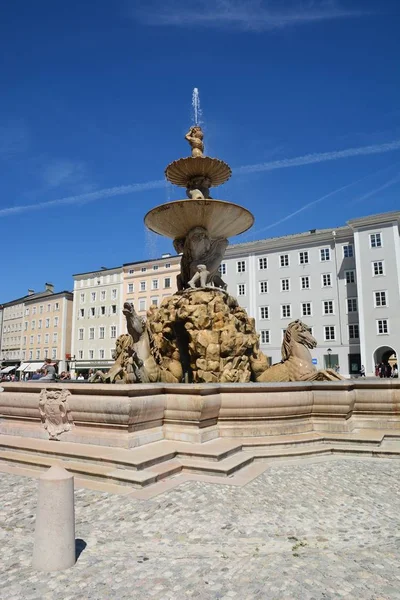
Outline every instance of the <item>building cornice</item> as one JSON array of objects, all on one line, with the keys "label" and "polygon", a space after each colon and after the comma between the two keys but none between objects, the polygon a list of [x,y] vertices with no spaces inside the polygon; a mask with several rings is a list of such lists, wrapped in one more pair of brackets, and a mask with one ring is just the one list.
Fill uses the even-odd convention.
[{"label": "building cornice", "polygon": [[352,229],[364,227],[369,227],[377,225],[381,225],[386,223],[391,224],[400,222],[400,211],[394,211],[390,212],[371,215],[354,219],[347,221],[348,224]]},{"label": "building cornice", "polygon": [[307,232],[285,236],[230,245],[227,249],[225,255],[227,257],[243,254],[243,252],[250,253],[256,253],[282,251],[301,248],[302,247],[309,247],[313,245],[329,244],[335,241],[347,242],[353,237],[353,230],[348,226],[342,226],[342,227],[319,230],[312,230]]},{"label": "building cornice", "polygon": [[45,298],[49,299],[51,296],[51,300],[64,297],[68,300],[73,300],[73,293],[69,291],[63,291],[55,293],[48,295],[44,297],[33,298],[29,297],[28,298],[24,303],[25,304],[32,304],[36,302],[40,302]]}]

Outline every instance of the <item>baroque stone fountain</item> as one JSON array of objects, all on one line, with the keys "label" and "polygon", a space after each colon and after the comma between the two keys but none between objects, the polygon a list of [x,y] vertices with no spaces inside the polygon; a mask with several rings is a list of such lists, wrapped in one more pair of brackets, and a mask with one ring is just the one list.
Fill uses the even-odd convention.
[{"label": "baroque stone fountain", "polygon": [[282,346],[282,362],[271,367],[259,347],[259,340],[254,321],[228,292],[226,284],[220,277],[219,269],[230,237],[241,234],[253,225],[254,217],[246,208],[230,202],[211,198],[210,189],[226,182],[231,177],[231,169],[224,161],[204,155],[204,135],[200,126],[194,125],[185,136],[191,147],[191,156],[177,160],[166,166],[165,175],[169,182],[186,189],[187,199],[172,201],[153,208],[145,216],[145,225],[153,232],[171,238],[176,252],[182,255],[180,273],[177,279],[178,292],[164,300],[160,307],[150,307],[146,322],[137,315],[132,303],[125,303],[123,312],[127,320],[128,334],[121,335],[117,340],[114,365],[107,374],[97,372],[92,381],[138,383],[158,382],[177,383],[238,383],[276,381],[305,381],[342,378],[332,370],[317,371],[313,364],[309,349],[317,345],[308,327],[297,320],[288,326]]}]

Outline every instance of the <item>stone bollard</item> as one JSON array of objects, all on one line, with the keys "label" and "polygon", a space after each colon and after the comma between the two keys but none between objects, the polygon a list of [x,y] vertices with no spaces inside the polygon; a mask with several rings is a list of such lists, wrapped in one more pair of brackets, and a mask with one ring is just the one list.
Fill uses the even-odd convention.
[{"label": "stone bollard", "polygon": [[54,571],[68,569],[76,563],[75,538],[74,491],[74,476],[59,466],[53,466],[40,477],[38,499],[33,556],[33,568],[44,571]]}]

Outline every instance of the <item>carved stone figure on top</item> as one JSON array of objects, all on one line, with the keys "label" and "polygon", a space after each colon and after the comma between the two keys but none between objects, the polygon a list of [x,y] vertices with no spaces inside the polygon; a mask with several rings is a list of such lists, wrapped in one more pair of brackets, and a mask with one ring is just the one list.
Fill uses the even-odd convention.
[{"label": "carved stone figure on top", "polygon": [[182,252],[181,267],[181,272],[177,277],[177,283],[178,291],[190,287],[189,283],[198,271],[199,265],[204,265],[205,269],[209,273],[207,279],[210,284],[221,288],[226,289],[226,285],[217,273],[229,241],[225,238],[211,239],[207,231],[204,227],[193,227],[184,238],[176,238],[174,241],[174,247],[178,254]]},{"label": "carved stone figure on top", "polygon": [[192,151],[192,157],[203,157],[204,147],[203,139],[204,135],[202,129],[198,126],[192,126],[188,132],[185,136],[185,138],[189,143],[191,147]]}]

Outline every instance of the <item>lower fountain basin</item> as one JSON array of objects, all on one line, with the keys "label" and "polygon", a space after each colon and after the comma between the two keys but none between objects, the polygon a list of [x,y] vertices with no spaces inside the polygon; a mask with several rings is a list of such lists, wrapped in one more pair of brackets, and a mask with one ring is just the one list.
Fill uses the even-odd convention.
[{"label": "lower fountain basin", "polygon": [[227,238],[241,234],[251,228],[254,223],[254,217],[251,212],[240,206],[230,202],[211,199],[189,199],[170,202],[160,205],[147,213],[144,220],[146,226],[153,232],[174,239],[183,237],[193,228],[198,226],[204,227],[212,238],[222,237]]}]

